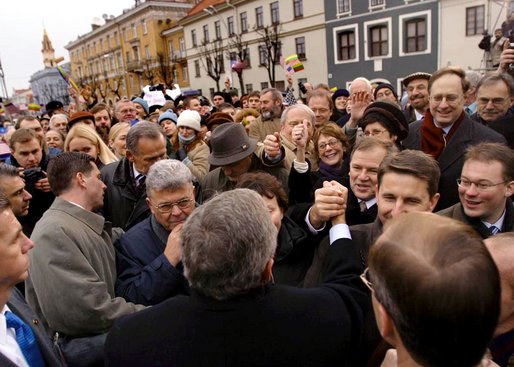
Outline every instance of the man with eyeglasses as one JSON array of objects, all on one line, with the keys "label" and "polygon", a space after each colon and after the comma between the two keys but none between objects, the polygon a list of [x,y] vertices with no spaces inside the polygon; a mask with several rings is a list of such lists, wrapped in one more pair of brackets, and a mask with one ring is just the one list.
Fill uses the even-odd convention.
[{"label": "man with eyeglasses", "polygon": [[117,122],[126,122],[130,123],[138,117],[136,108],[133,102],[126,98],[124,98],[115,103],[114,110],[114,115]]},{"label": "man with eyeglasses", "polygon": [[502,144],[494,143],[482,143],[469,148],[464,158],[464,163],[461,175],[457,182],[460,202],[438,213],[439,214],[459,220],[472,226],[482,238],[487,238],[501,232],[512,232],[514,228],[514,209],[510,196],[514,194],[514,151]]},{"label": "man with eyeglasses", "polygon": [[461,172],[463,164],[463,158],[467,147],[486,141],[505,143],[505,138],[493,130],[470,119],[464,110],[465,95],[470,87],[464,71],[460,68],[454,67],[446,67],[436,71],[431,77],[428,84],[430,98],[429,109],[424,118],[409,125],[409,133],[402,145],[407,149],[415,149],[420,150],[432,156],[438,161],[441,172],[441,178],[439,184],[440,199],[435,210],[441,210],[456,204],[459,200],[456,182]]},{"label": "man with eyeglasses", "polygon": [[189,169],[181,162],[177,160],[162,160],[151,166],[146,179],[147,202],[151,211],[152,215],[126,232],[115,245],[117,262],[117,272],[116,295],[123,297],[128,301],[146,305],[154,305],[178,294],[189,294],[189,288],[183,274],[179,237],[184,223],[195,208],[195,189],[193,183],[193,177]]},{"label": "man with eyeglasses", "polygon": [[477,112],[471,116],[475,120],[485,125],[489,125],[490,123],[506,116],[506,115],[510,115],[509,110],[514,100],[514,80],[508,73],[494,73],[483,77],[479,82],[477,86]]}]

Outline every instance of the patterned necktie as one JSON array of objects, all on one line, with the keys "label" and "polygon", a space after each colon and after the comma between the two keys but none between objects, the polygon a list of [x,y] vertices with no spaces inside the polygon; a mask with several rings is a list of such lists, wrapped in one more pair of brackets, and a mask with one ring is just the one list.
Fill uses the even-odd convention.
[{"label": "patterned necktie", "polygon": [[43,358],[40,351],[34,334],[30,327],[17,316],[13,313],[9,311],[5,312],[6,323],[7,327],[15,330],[17,342],[27,362],[30,367],[44,367],[45,365]]},{"label": "patterned necktie", "polygon": [[138,188],[142,186],[145,182],[146,178],[146,176],[142,174],[138,174],[138,175],[135,179],[136,185]]},{"label": "patterned necktie", "polygon": [[497,227],[493,225],[489,227],[489,232],[490,230],[491,235],[493,235],[493,236],[500,232],[500,229]]},{"label": "patterned necktie", "polygon": [[360,211],[361,213],[365,213],[367,210],[367,206],[365,201],[360,201],[359,203]]}]

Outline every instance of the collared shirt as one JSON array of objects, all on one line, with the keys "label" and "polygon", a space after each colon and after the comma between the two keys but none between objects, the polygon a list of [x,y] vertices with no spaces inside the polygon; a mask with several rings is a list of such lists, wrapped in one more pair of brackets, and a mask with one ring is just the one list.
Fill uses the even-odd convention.
[{"label": "collared shirt", "polygon": [[488,228],[492,227],[490,226],[494,226],[497,228],[501,231],[505,217],[506,213],[506,210],[504,210],[502,216],[494,223],[490,223],[483,221],[481,222]]},{"label": "collared shirt", "polygon": [[[365,201],[366,207],[368,209],[377,203],[377,201],[376,197],[373,198],[367,201]],[[358,199],[357,199],[359,204],[364,200]]]},{"label": "collared shirt", "polygon": [[[143,174],[137,170],[134,164],[132,162],[132,167],[133,175],[134,179],[138,177],[140,175],[144,176],[144,174]],[[136,183],[137,185],[137,182]]]},{"label": "collared shirt", "polygon": [[5,315],[6,311],[12,312],[7,305],[5,305],[0,315],[0,353],[1,353],[15,364],[22,367],[29,367],[17,342],[15,330],[12,328],[7,328]]},{"label": "collared shirt", "polygon": [[471,116],[471,115],[475,113],[477,108],[477,104],[476,101],[471,104],[467,106],[464,108],[466,113]]},{"label": "collared shirt", "polygon": [[424,113],[420,113],[415,109],[414,109],[416,120],[420,120],[424,118]]}]

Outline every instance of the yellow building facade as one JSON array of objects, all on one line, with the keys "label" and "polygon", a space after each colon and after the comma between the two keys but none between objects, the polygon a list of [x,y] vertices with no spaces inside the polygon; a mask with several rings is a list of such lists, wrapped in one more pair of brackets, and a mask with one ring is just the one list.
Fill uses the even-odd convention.
[{"label": "yellow building facade", "polygon": [[123,97],[139,96],[144,86],[162,83],[169,87],[173,84],[178,84],[182,87],[190,85],[186,67],[177,53],[185,37],[180,28],[173,31],[175,22],[185,15],[195,1],[191,0],[175,1],[147,1],[143,3],[136,1],[136,5],[116,17],[104,15],[103,24],[92,24],[92,31],[69,43],[65,48],[69,50],[71,77],[82,88],[89,87],[96,96],[98,101],[103,101],[111,105]]}]

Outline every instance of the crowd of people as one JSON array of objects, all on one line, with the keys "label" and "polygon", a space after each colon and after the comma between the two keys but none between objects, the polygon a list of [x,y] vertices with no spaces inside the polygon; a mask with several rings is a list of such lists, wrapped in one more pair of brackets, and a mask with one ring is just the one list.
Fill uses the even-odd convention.
[{"label": "crowd of people", "polygon": [[161,105],[149,105],[142,95],[120,99],[112,108],[101,101],[80,106],[78,112],[67,114],[61,102],[51,101],[42,117],[20,116],[4,136],[12,154],[0,166],[0,306],[0,364],[7,366],[209,366],[511,366],[514,361],[514,208],[511,197],[514,193],[514,80],[508,66],[514,62],[514,50],[504,47],[498,71],[480,76],[453,66],[404,76],[402,92],[386,82],[374,86],[365,76],[352,80],[347,90],[305,83],[305,91],[297,95],[290,76],[286,92],[270,88],[240,96],[230,86],[208,98],[201,96],[178,97]]}]

